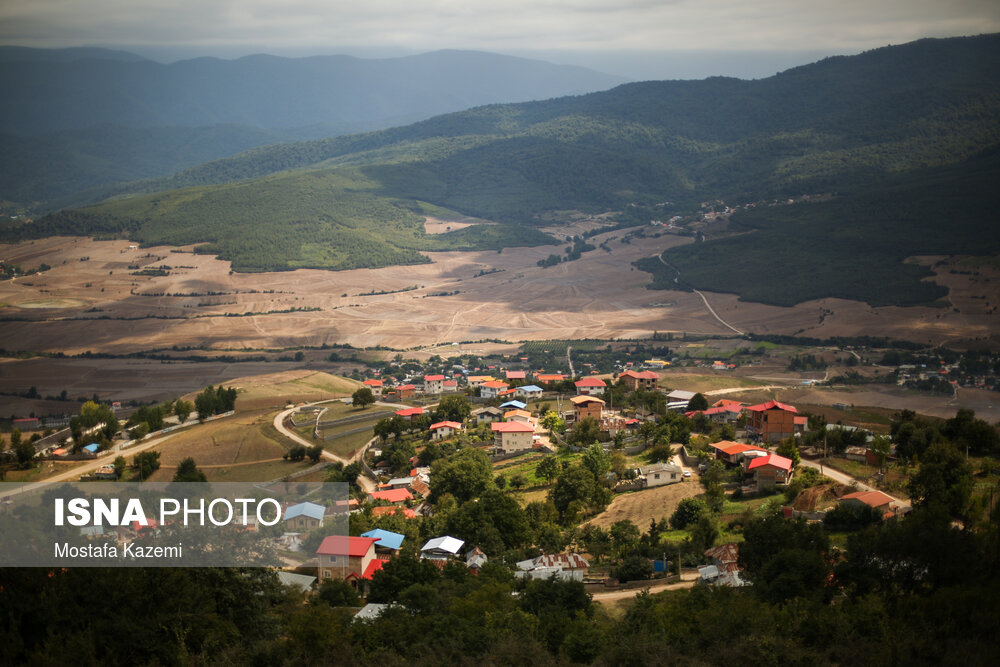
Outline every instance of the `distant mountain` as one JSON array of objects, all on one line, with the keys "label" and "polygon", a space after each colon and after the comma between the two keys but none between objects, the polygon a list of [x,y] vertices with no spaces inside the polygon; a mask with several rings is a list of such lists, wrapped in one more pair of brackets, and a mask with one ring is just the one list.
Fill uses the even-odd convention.
[{"label": "distant mountain", "polygon": [[23,135],[87,128],[102,124],[143,127],[239,124],[272,129],[328,124],[348,126],[355,131],[379,128],[485,104],[543,99],[600,90],[622,83],[623,79],[582,68],[480,52],[441,51],[400,58],[362,59],[342,55],[291,59],[261,54],[233,60],[201,58],[166,65],[116,52],[84,49],[51,52],[10,48],[0,49],[0,87],[9,103],[0,107],[0,132]]},{"label": "distant mountain", "polygon": [[[683,285],[741,293],[747,297],[784,305],[827,295],[906,305],[938,299],[941,290],[910,289],[927,271],[906,268],[895,285],[878,281],[911,254],[1000,252],[1000,232],[987,216],[1000,206],[995,180],[1000,139],[1000,35],[921,41],[847,57],[830,58],[754,82],[726,78],[629,84],[599,93],[519,104],[485,106],[371,133],[255,149],[106,194],[133,194],[101,205],[47,217],[28,226],[8,226],[5,239],[63,233],[120,235],[146,243],[206,243],[203,250],[231,260],[237,270],[372,266],[419,261],[419,250],[543,243],[547,239],[527,232],[559,210],[615,211],[621,227],[698,211],[701,202],[749,203],[808,193],[833,194],[833,202],[756,210],[734,218],[733,227],[755,241],[711,238],[693,247],[712,266],[685,264],[678,284],[657,259],[645,265],[660,286]],[[421,215],[430,211],[471,215],[507,224],[472,227],[434,240],[422,233]],[[842,270],[809,271],[813,263],[849,268],[850,281]]]}]

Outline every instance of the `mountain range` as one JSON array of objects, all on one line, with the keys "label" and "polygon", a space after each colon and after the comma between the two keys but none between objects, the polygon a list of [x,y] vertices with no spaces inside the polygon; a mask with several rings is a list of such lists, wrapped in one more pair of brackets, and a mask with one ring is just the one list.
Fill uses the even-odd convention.
[{"label": "mountain range", "polygon": [[[707,287],[781,305],[832,295],[878,303],[926,303],[940,297],[940,290],[914,289],[927,272],[916,267],[895,271],[910,254],[1000,253],[1000,238],[989,214],[998,204],[995,188],[984,186],[996,176],[1000,135],[1000,35],[920,41],[852,56],[830,58],[756,81],[722,78],[625,84],[606,91],[542,101],[484,106],[403,126],[361,134],[257,148],[156,179],[90,194],[118,196],[103,204],[49,216],[29,226],[7,225],[5,238],[67,233],[127,236],[145,243],[204,243],[203,250],[231,260],[235,270],[276,270],[307,266],[332,269],[423,261],[420,250],[552,243],[533,228],[559,211],[616,212],[618,226],[645,224],[652,219],[692,213],[704,202],[747,203],[810,193],[825,194],[831,201],[741,212],[730,225],[747,239],[715,238],[665,254],[667,260],[705,254],[713,265],[655,261],[640,266],[654,274],[654,285]],[[429,213],[473,216],[497,222],[431,238],[422,233],[422,216]],[[837,280],[837,270],[815,277],[811,262],[835,265],[847,255],[851,260],[853,281]],[[896,282],[866,281],[866,267],[888,267]],[[781,238],[771,253],[755,247],[753,264],[739,261],[754,245],[775,240]],[[939,222],[953,212],[946,230]]]}]

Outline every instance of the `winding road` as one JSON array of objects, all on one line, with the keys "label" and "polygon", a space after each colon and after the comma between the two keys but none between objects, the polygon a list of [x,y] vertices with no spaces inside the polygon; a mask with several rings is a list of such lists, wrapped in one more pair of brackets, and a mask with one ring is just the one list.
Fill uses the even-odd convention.
[{"label": "winding road", "polygon": [[[702,292],[692,287],[692,291],[698,295],[703,300],[704,304],[709,312],[717,321],[737,334],[742,336],[744,333],[721,318],[712,307],[705,296]],[[679,271],[663,259],[662,252],[656,256],[660,262],[677,273],[677,277],[675,277],[675,283],[679,282]]]}]

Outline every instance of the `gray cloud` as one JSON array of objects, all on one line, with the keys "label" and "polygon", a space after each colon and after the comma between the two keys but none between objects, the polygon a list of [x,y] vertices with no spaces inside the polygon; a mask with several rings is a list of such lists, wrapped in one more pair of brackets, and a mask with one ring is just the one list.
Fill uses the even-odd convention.
[{"label": "gray cloud", "polygon": [[4,0],[0,6],[0,43],[45,47],[100,45],[124,47],[251,48],[277,51],[311,49],[318,53],[332,53],[362,47],[393,47],[407,49],[470,48],[499,51],[531,49],[564,50],[775,50],[816,49],[847,52],[931,36],[947,36],[1000,31],[1000,3],[992,0],[755,0],[554,0],[490,2],[480,0],[284,0]]}]

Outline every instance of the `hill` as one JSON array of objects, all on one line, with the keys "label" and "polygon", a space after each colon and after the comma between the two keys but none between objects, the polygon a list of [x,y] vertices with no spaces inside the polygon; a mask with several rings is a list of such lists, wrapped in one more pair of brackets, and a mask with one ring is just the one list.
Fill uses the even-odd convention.
[{"label": "hill", "polygon": [[[539,102],[486,106],[378,132],[258,149],[182,171],[171,178],[132,185],[125,193],[184,188],[163,194],[137,196],[50,217],[28,227],[7,227],[6,239],[62,233],[124,234],[147,243],[206,243],[239,270],[260,270],[264,264],[247,258],[273,246],[282,248],[267,268],[374,266],[420,260],[412,253],[443,247],[500,247],[511,237],[526,245],[545,241],[522,232],[561,211],[616,212],[618,225],[634,225],[696,211],[699,203],[720,200],[741,204],[812,192],[835,195],[829,204],[739,213],[729,231],[794,239],[742,263],[757,273],[749,285],[744,272],[714,272],[709,265],[738,266],[746,244],[709,234],[698,255],[681,272],[688,284],[783,304],[829,295],[902,303],[934,301],[940,291],[913,287],[921,273],[901,271],[898,282],[909,287],[873,297],[869,290],[844,290],[842,271],[811,272],[812,263],[833,266],[866,245],[885,249],[876,261],[862,252],[852,264],[858,283],[872,285],[873,267],[901,267],[901,259],[914,251],[991,252],[995,234],[975,212],[991,207],[992,159],[976,157],[1000,143],[1000,36],[921,41],[847,57],[830,58],[757,81],[720,78],[627,84],[608,91]],[[490,240],[423,239],[415,226],[425,204],[518,227],[516,235],[493,231]],[[352,253],[347,263],[333,246],[344,235],[372,240],[387,230],[393,246]],[[801,251],[809,245],[793,276],[811,273],[809,290],[769,267]],[[949,199],[927,207],[909,204],[961,186],[961,215],[949,216]],[[223,202],[254,201],[252,210],[225,214]],[[988,242],[977,246],[967,241],[984,232]],[[949,218],[948,229],[931,223]],[[209,227],[199,221],[224,220]]]}]

